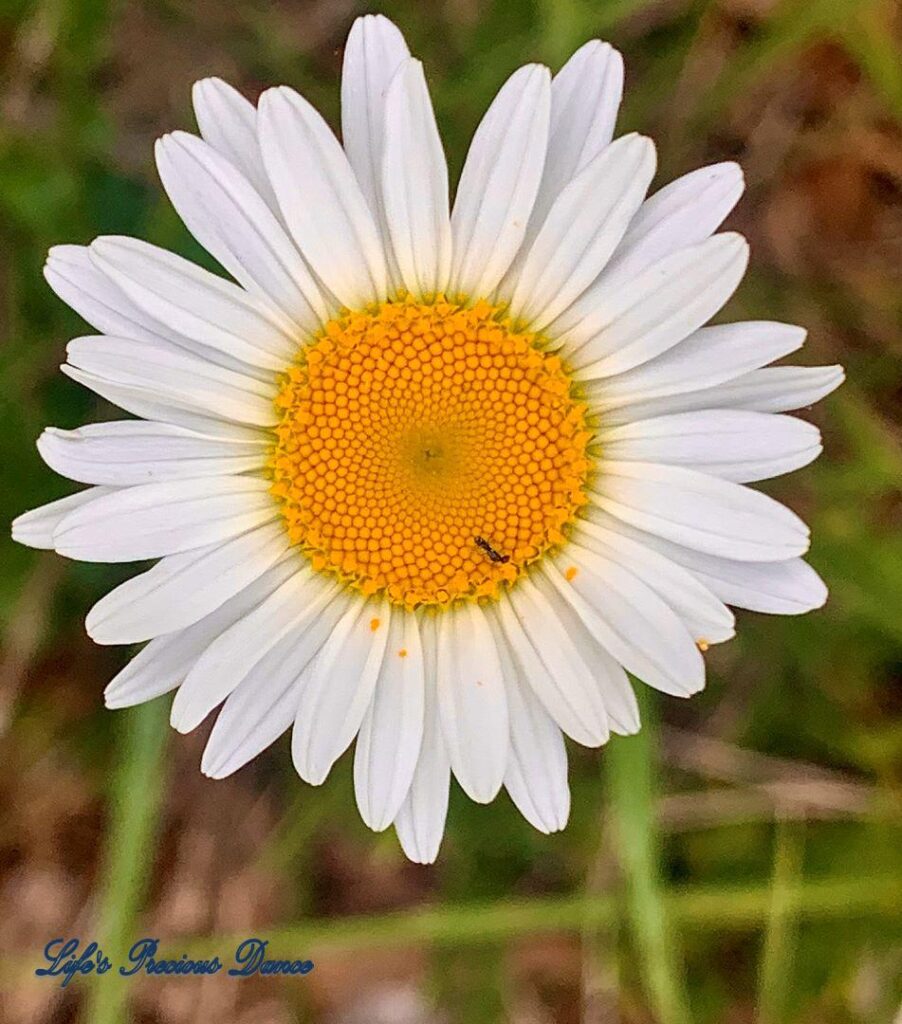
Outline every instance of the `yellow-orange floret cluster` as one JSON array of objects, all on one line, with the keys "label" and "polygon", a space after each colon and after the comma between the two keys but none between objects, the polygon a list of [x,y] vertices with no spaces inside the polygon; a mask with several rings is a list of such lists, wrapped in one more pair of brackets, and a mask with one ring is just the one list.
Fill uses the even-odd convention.
[{"label": "yellow-orange floret cluster", "polygon": [[288,372],[276,401],[280,416],[272,462],[273,484],[291,539],[308,553],[315,568],[334,572],[367,595],[384,590],[391,601],[409,606],[446,604],[461,598],[493,596],[542,553],[565,539],[562,531],[584,500],[583,486],[589,468],[584,407],[575,400],[559,359],[540,351],[532,334],[514,331],[495,307],[483,302],[469,308],[442,301],[425,305],[401,300],[333,319]]}]

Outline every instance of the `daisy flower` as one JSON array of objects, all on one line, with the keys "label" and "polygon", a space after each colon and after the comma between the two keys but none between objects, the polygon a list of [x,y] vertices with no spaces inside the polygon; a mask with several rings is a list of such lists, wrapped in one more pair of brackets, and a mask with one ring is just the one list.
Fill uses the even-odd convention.
[{"label": "daisy flower", "polygon": [[637,133],[612,140],[623,80],[621,55],[600,40],[583,45],[554,77],[543,65],[525,65],[506,81],[475,132],[452,204],[446,162],[421,65],[386,18],[370,15],[355,22],[346,45],[342,82],[342,144],[311,105],[287,86],[266,90],[255,107],[217,78],[196,83],[193,99],[201,135],[175,132],[157,142],[161,182],[186,226],[230,277],[219,276],[140,240],[114,236],[50,251],[46,280],[98,333],[70,341],[63,373],[137,418],[43,432],[37,448],[52,470],[91,487],[18,517],[12,531],[20,542],[91,562],[160,561],[107,594],[87,615],[87,631],[98,644],[147,644],[106,689],[106,705],[121,709],[174,690],[171,724],[186,733],[219,708],[201,766],[213,779],[228,776],[291,728],[293,761],[301,778],[316,786],[355,739],[354,784],[361,816],[376,831],[393,824],[410,859],[433,861],[444,829],[451,773],[474,801],[489,802],[503,786],[529,823],[548,833],[563,828],[570,812],[564,735],[588,747],[640,728],[629,674],[665,693],[687,697],[705,684],[704,649],[734,635],[732,606],[793,615],[822,605],[826,588],[803,560],[809,531],[793,511],[745,485],[802,467],[822,450],[817,428],[785,413],[811,404],[840,384],[840,367],[765,367],[803,345],[803,329],[769,321],[704,326],[738,286],[748,259],[743,237],[716,231],[743,191],[742,171],[732,162],[703,167],[646,196],[655,173],[655,146]]}]

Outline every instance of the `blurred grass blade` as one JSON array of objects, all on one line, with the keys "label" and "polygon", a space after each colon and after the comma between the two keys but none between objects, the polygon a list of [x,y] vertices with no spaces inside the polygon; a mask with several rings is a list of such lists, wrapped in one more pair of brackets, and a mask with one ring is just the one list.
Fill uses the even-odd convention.
[{"label": "blurred grass blade", "polygon": [[681,956],[666,913],[665,891],[660,876],[660,846],[654,812],[657,802],[657,723],[653,691],[640,684],[637,693],[643,727],[636,736],[614,738],[607,747],[605,759],[609,804],[618,856],[626,883],[628,920],[644,986],[656,1019],[662,1024],[686,1024],[690,1019],[688,1002],[683,985]]},{"label": "blurred grass blade", "polygon": [[101,947],[114,964],[114,968],[90,986],[86,1019],[93,1024],[124,1024],[128,1019],[126,1004],[131,979],[119,976],[117,966],[127,962],[126,953],[138,936],[134,932],[134,924],[142,905],[151,871],[163,786],[163,757],[167,732],[167,701],[159,699],[121,713],[120,757],[110,791],[110,817],[107,833],[107,844],[102,863],[99,904],[95,936]]},{"label": "blurred grass blade", "polygon": [[[592,921],[587,914],[580,936],[581,958],[582,1024],[602,1024],[616,1020],[621,988],[620,971],[621,919],[619,915],[612,921]],[[589,867],[585,887],[587,901],[608,897],[615,890],[618,874],[618,868],[612,827],[606,823],[602,828],[602,832],[596,853]],[[599,808],[600,817],[604,808]]]},{"label": "blurred grass blade", "polygon": [[779,1024],[786,1019],[786,1008],[792,975],[795,932],[798,910],[793,894],[801,878],[804,849],[804,824],[779,819],[776,826],[770,907],[766,923],[759,976],[758,1017],[759,1024]]}]

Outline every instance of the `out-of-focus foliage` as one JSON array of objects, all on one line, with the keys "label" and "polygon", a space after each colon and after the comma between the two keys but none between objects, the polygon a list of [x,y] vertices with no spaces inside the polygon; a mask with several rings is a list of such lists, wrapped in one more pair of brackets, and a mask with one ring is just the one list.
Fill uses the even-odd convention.
[{"label": "out-of-focus foliage", "polygon": [[[659,145],[659,182],[706,162],[735,157],[745,166],[749,190],[729,223],[752,240],[751,272],[724,317],[779,318],[808,326],[807,363],[843,362],[850,381],[810,415],[824,431],[826,454],[814,467],[765,487],[801,512],[813,526],[812,560],[832,589],[827,608],[797,621],[740,613],[738,639],[709,653],[709,689],[691,702],[655,701],[663,729],[636,752],[604,753],[572,749],[573,816],[566,833],[544,838],[519,818],[505,798],[481,808],[453,793],[447,836],[437,867],[407,865],[391,833],[374,837],[356,820],[347,756],[320,790],[302,786],[283,743],[227,782],[209,782],[196,770],[204,736],[167,737],[163,760],[141,713],[105,713],[100,692],[127,652],[93,648],[82,633],[83,611],[127,573],[121,568],[68,563],[0,541],[0,750],[5,770],[0,781],[0,1016],[5,1022],[122,1021],[114,1001],[84,1002],[85,984],[54,992],[31,974],[50,937],[110,928],[109,942],[158,934],[174,956],[187,947],[223,954],[236,933],[273,935],[273,951],[315,956],[317,971],[298,981],[148,980],[136,987],[131,1009],[143,1021],[544,1022],[607,1022],[616,1003],[625,1021],[878,1024],[891,1020],[899,1001],[902,954],[886,902],[899,895],[899,675],[902,664],[902,533],[899,529],[902,458],[894,419],[902,378],[899,354],[902,238],[902,80],[898,11],[889,0],[393,0],[384,4],[426,66],[451,167],[459,170],[470,134],[495,90],[518,64],[537,59],[557,67],[583,40],[601,35],[623,50],[627,65],[627,96],[619,128],[650,133]],[[45,423],[69,427],[110,413],[56,370],[68,338],[90,331],[46,287],[40,271],[48,246],[109,233],[136,234],[203,261],[162,195],[152,163],[152,141],[165,130],[191,126],[190,84],[217,73],[253,96],[269,83],[301,88],[336,125],[341,46],[357,7],[351,0],[175,3],[170,0],[7,0],[0,8],[0,513],[3,520],[72,489],[40,464],[33,443]],[[431,907],[424,920],[380,915]]]}]

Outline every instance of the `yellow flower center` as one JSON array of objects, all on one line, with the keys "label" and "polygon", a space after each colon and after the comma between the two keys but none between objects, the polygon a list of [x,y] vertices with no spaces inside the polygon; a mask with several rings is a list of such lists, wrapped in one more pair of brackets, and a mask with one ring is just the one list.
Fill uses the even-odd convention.
[{"label": "yellow flower center", "polygon": [[272,462],[273,486],[292,541],[308,553],[315,568],[335,573],[367,595],[384,590],[394,603],[443,605],[460,598],[493,596],[551,546],[564,541],[563,530],[585,499],[582,489],[589,466],[584,406],[575,400],[559,359],[539,350],[535,335],[514,330],[497,309],[484,301],[471,308],[441,301],[425,305],[401,300],[334,318],[287,373],[276,402],[281,417]]}]

